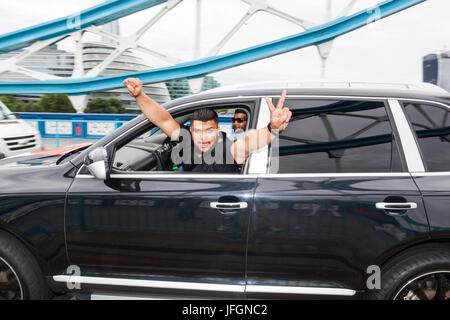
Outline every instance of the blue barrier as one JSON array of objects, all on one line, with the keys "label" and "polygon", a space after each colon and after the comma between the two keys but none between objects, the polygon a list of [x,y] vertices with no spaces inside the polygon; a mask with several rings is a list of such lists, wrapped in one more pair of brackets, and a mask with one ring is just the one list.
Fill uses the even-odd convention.
[{"label": "blue barrier", "polygon": [[[32,124],[40,133],[42,138],[53,138],[57,139],[57,147],[59,147],[59,138],[65,138],[94,139],[99,139],[110,133],[125,123],[139,115],[135,114],[90,114],[68,113],[38,113],[18,112],[17,115],[22,119]],[[219,116],[219,125],[224,126],[231,126],[231,116]],[[94,126],[101,126],[96,131]],[[101,125],[104,124],[103,129]]]},{"label": "blue barrier", "polygon": [[93,139],[97,139],[101,138],[110,132],[110,130],[104,134],[93,134],[89,132],[89,123],[94,124],[101,124],[99,123],[110,124],[109,128],[114,130],[121,126],[124,123],[129,121],[138,115],[134,114],[79,114],[57,113],[31,113],[21,112],[16,114],[18,114],[20,118],[28,122],[33,123],[40,133],[43,138],[70,138]]}]

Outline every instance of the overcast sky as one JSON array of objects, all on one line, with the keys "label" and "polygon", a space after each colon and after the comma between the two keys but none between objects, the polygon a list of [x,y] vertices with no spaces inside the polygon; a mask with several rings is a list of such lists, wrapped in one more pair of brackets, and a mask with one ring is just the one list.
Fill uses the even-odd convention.
[{"label": "overcast sky", "polygon": [[[450,49],[450,0],[428,0],[423,3],[346,35],[336,39],[326,69],[326,80],[339,80],[393,82],[420,82],[422,78],[422,57],[426,54],[444,49]],[[315,47],[310,47],[213,74],[223,84],[230,84],[240,82],[278,80],[320,80],[321,70],[321,61]],[[158,51],[187,60],[194,59],[196,0],[185,0],[147,32],[141,40],[143,44]],[[5,33],[74,13],[102,2],[101,0],[16,0],[0,0],[0,33]],[[232,27],[246,12],[248,5],[239,0],[202,0],[202,30],[201,53],[206,54]],[[230,40],[220,53],[229,52],[303,31],[300,27],[260,11]],[[325,21],[326,0],[268,0],[268,4],[291,15],[320,24]],[[121,33],[126,34],[133,32],[159,11],[161,5],[135,14],[120,20]],[[359,0],[352,12],[362,10],[382,1],[380,0]],[[333,0],[333,15],[337,15],[351,0]],[[148,62],[157,67],[158,61],[149,59]],[[63,47],[71,48],[67,40]]]}]

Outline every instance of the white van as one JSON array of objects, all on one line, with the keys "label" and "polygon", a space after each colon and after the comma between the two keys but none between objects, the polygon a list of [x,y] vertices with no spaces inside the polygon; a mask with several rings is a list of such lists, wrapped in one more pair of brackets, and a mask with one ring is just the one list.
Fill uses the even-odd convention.
[{"label": "white van", "polygon": [[2,158],[32,151],[41,150],[43,149],[42,140],[39,132],[29,124],[23,120],[19,119],[0,101],[0,159]]}]

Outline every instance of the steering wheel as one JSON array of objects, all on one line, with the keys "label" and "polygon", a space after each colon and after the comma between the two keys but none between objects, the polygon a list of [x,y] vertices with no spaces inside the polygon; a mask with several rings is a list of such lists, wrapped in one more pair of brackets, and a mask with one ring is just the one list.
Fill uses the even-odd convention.
[{"label": "steering wheel", "polygon": [[157,148],[152,152],[155,156],[157,160],[157,169],[151,171],[172,171],[173,163],[171,159],[171,154],[173,149],[177,144],[178,143],[172,141],[168,138],[167,138],[162,145]]}]

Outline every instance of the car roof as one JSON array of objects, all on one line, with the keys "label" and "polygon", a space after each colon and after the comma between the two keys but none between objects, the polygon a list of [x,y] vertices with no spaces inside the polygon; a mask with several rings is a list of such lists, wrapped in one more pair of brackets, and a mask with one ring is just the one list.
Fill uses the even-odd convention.
[{"label": "car roof", "polygon": [[208,91],[218,91],[242,89],[269,89],[267,88],[276,89],[307,89],[305,88],[313,89],[317,88],[334,89],[382,89],[421,90],[439,92],[445,92],[447,91],[434,84],[422,82],[418,83],[397,83],[375,82],[349,81],[300,81],[289,80],[285,81],[263,81],[244,83],[240,83],[227,86],[217,87]]},{"label": "car roof", "polygon": [[286,88],[288,97],[297,95],[308,96],[353,97],[395,98],[407,99],[430,100],[446,103],[450,103],[450,93],[441,88],[431,85],[431,87],[423,86],[415,87],[391,88],[380,88],[376,86],[364,88],[350,87],[324,87],[320,86],[312,87],[284,87],[277,86],[261,88],[247,88],[231,87],[230,89],[224,88],[210,90],[173,100],[165,104],[164,107],[169,108],[173,106],[198,101],[234,97],[259,96],[279,96],[284,88]]}]

